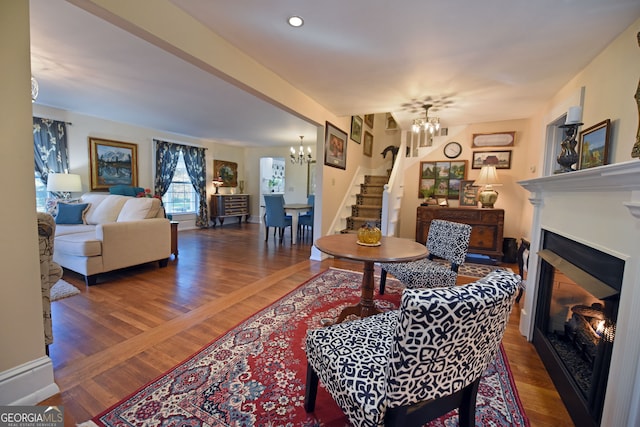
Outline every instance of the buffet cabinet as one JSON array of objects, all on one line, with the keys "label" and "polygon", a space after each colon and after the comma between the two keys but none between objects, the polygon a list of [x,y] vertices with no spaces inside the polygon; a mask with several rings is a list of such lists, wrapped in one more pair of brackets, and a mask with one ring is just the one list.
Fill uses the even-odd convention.
[{"label": "buffet cabinet", "polygon": [[215,194],[211,196],[210,213],[214,228],[216,225],[216,221],[219,221],[220,225],[223,225],[225,218],[232,217],[238,217],[241,224],[243,217],[245,217],[245,222],[248,222],[250,212],[249,195],[243,194]]},{"label": "buffet cabinet", "polygon": [[437,219],[468,224],[472,226],[468,253],[486,255],[498,262],[502,260],[503,254],[502,249],[503,245],[504,209],[472,208],[456,208],[429,206],[419,206],[417,210],[416,231],[416,242],[426,243],[431,221]]}]

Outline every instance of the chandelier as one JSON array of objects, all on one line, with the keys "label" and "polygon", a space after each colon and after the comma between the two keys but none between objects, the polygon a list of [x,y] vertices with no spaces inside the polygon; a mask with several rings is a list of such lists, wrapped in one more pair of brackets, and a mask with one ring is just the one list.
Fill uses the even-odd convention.
[{"label": "chandelier", "polygon": [[425,117],[416,119],[413,122],[412,129],[414,133],[420,133],[421,131],[428,132],[432,134],[439,130],[440,126],[439,118],[433,117],[428,117],[428,111],[432,104],[426,104],[422,106],[425,110]]},{"label": "chandelier", "polygon": [[300,146],[297,152],[294,147],[291,147],[291,151],[290,158],[292,163],[302,165],[310,163],[312,160],[311,147],[307,147],[307,151],[306,154],[302,144],[303,140],[303,136],[301,134],[300,139]]}]

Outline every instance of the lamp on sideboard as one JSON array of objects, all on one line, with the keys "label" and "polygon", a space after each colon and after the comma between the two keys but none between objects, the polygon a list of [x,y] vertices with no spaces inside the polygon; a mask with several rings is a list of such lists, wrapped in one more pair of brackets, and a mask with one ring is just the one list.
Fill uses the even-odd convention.
[{"label": "lamp on sideboard", "polygon": [[224,184],[224,182],[221,177],[215,178],[212,182],[215,188],[215,194],[219,194],[219,187]]},{"label": "lamp on sideboard", "polygon": [[54,193],[62,193],[64,200],[69,200],[72,192],[78,192],[82,191],[80,175],[76,174],[60,173],[49,173],[47,177],[47,191]]},{"label": "lamp on sideboard", "polygon": [[498,196],[498,192],[493,189],[494,186],[502,185],[497,174],[496,166],[499,162],[497,156],[487,156],[483,163],[478,177],[473,184],[473,186],[479,186],[484,188],[478,193],[478,199],[481,203],[482,208],[493,208]]}]

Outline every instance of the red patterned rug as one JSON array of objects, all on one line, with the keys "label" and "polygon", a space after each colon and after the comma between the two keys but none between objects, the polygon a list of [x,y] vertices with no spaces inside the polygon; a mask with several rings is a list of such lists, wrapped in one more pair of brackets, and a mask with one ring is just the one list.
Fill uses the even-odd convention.
[{"label": "red patterned rug", "polygon": [[[303,407],[306,365],[303,341],[307,329],[320,327],[323,319],[336,317],[343,306],[359,301],[361,273],[335,269],[329,269],[306,282],[286,296],[256,314],[218,338],[199,352],[164,375],[83,425],[124,426],[333,426],[349,426],[342,412],[322,386],[319,387],[315,413],[307,414]],[[530,426],[522,408],[505,355],[502,350],[494,362],[483,376],[477,398],[476,426]],[[385,296],[376,296],[377,305],[384,310],[398,307],[402,287],[395,279],[389,279]],[[459,421],[454,411],[427,425],[431,427],[457,426]]]}]

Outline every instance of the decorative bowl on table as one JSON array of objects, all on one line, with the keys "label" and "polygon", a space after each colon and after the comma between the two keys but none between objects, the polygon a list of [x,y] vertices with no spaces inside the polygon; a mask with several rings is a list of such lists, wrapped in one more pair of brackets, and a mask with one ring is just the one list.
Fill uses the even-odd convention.
[{"label": "decorative bowl on table", "polygon": [[358,238],[357,243],[364,246],[379,246],[381,243],[381,230],[377,227],[369,223],[367,223],[358,229]]}]

